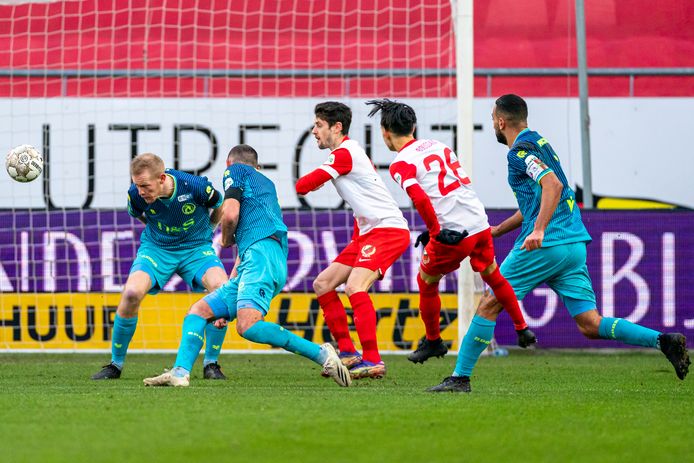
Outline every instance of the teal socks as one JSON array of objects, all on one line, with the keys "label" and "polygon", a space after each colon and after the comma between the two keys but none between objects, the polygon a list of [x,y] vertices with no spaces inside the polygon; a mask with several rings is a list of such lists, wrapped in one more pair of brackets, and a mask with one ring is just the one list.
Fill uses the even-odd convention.
[{"label": "teal socks", "polygon": [[628,321],[620,318],[603,317],[599,326],[599,334],[602,339],[618,340],[627,344],[646,347],[657,347],[657,343],[659,332]]},{"label": "teal socks", "polygon": [[470,377],[473,369],[480,355],[490,344],[493,337],[494,330],[496,323],[488,320],[478,315],[475,315],[465,336],[459,351],[453,376],[465,376]]},{"label": "teal socks", "polygon": [[205,328],[205,353],[203,366],[207,366],[209,364],[217,362],[219,357],[222,346],[227,330],[227,326],[221,329],[216,327],[212,323],[208,323]]},{"label": "teal socks", "polygon": [[114,320],[114,324],[112,334],[112,357],[111,362],[121,369],[122,369],[129,345],[135,332],[138,319],[138,317],[130,318],[123,318],[116,314]]},{"label": "teal socks", "polygon": [[189,314],[184,319],[183,324],[181,341],[174,366],[179,367],[190,372],[195,361],[203,345],[205,330],[207,324],[207,320],[195,314]]},{"label": "teal socks", "polygon": [[268,344],[274,347],[282,348],[290,352],[301,355],[317,363],[323,365],[321,360],[325,355],[318,345],[294,334],[274,323],[262,321],[258,321],[244,332],[243,337],[253,342],[263,344]]}]

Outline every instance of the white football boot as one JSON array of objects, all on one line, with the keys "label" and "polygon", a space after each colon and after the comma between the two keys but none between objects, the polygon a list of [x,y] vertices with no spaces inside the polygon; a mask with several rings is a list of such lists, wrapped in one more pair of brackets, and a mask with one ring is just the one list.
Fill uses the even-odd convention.
[{"label": "white football boot", "polygon": [[158,376],[143,379],[144,386],[155,386],[153,387],[162,386],[187,387],[190,385],[190,375],[180,376],[174,376],[171,371],[165,371],[164,373]]},{"label": "white football boot", "polygon": [[320,348],[327,352],[327,358],[323,364],[323,371],[335,381],[339,385],[343,387],[350,387],[352,380],[349,371],[345,365],[342,362],[334,348],[330,343],[323,343]]}]

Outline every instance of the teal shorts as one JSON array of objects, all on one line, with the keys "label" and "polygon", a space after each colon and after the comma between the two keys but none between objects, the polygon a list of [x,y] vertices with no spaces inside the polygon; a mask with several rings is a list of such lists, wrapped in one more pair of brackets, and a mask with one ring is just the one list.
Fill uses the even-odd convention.
[{"label": "teal shorts", "polygon": [[573,317],[585,312],[596,308],[596,300],[586,263],[586,242],[579,242],[542,248],[531,251],[516,249],[512,250],[500,267],[500,271],[513,288],[518,300],[522,300],[525,295],[541,284],[545,283],[558,295]]},{"label": "teal shorts", "polygon": [[137,256],[130,269],[130,274],[136,271],[145,271],[150,277],[152,284],[149,294],[156,294],[162,289],[175,273],[179,275],[194,291],[201,292],[205,290],[201,280],[203,276],[211,267],[220,267],[224,272],[224,266],[211,245],[207,244],[187,250],[168,250],[149,243],[142,243],[137,252]]},{"label": "teal shorts", "polygon": [[237,269],[237,276],[204,298],[211,308],[216,318],[224,318],[230,320],[236,319],[238,308],[253,308],[261,312],[264,316],[268,313],[271,301],[284,287],[287,277],[287,248],[272,238],[265,238],[249,246],[241,257],[240,263]]}]

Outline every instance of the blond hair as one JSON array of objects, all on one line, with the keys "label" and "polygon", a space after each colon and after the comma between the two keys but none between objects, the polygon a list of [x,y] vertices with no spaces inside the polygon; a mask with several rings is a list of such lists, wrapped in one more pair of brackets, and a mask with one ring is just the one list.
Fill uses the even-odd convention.
[{"label": "blond hair", "polygon": [[164,173],[165,167],[163,160],[153,153],[143,153],[138,155],[131,161],[130,168],[131,176],[139,175],[146,171],[147,171],[154,177],[158,176]]}]

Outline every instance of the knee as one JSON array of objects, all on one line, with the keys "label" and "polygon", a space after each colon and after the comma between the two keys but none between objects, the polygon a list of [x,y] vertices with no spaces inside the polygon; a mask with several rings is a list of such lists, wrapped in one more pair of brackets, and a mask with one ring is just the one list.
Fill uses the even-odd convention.
[{"label": "knee", "polygon": [[345,285],[345,292],[349,298],[350,297],[357,292],[365,291],[365,289],[360,285],[356,284],[353,282],[348,281]]},{"label": "knee", "polygon": [[132,317],[136,316],[138,312],[140,303],[145,295],[137,290],[130,288],[125,288],[122,294],[121,299],[121,303],[118,309],[118,316]]},{"label": "knee", "polygon": [[596,317],[588,319],[577,320],[577,324],[578,328],[582,335],[589,339],[600,339],[599,329],[601,317]]},{"label": "knee", "polygon": [[207,288],[210,293],[213,292],[218,289],[225,284],[228,280],[222,279],[217,279],[219,280],[215,280],[211,283],[209,288]]},{"label": "knee", "polygon": [[317,296],[321,296],[333,290],[335,288],[330,287],[329,282],[325,279],[318,276],[313,282],[313,290]]},{"label": "knee", "polygon": [[198,301],[191,306],[186,315],[197,315],[203,318],[207,319],[211,319],[215,317],[214,313],[207,303],[203,303],[202,301]]},{"label": "knee", "polygon": [[246,339],[245,335],[248,329],[252,327],[258,320],[251,319],[246,317],[239,317],[236,322],[236,329],[238,334]]},{"label": "knee", "polygon": [[438,290],[438,283],[443,276],[444,275],[439,275],[433,276],[426,274],[420,271],[417,281],[420,291],[423,289],[425,290],[433,287]]},{"label": "knee", "polygon": [[503,309],[502,305],[497,301],[496,297],[492,294],[488,294],[483,297],[477,310],[477,314],[485,318],[493,320],[496,318]]}]

